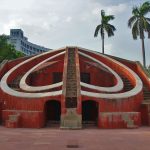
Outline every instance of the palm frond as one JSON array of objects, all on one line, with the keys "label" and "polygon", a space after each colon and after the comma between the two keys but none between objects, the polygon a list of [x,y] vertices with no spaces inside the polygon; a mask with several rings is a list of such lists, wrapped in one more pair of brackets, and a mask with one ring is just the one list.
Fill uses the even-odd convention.
[{"label": "palm frond", "polygon": [[111,20],[115,19],[114,15],[110,15],[106,16],[107,23],[108,22]]},{"label": "palm frond", "polygon": [[114,31],[116,31],[116,30],[115,26],[114,26],[110,24],[111,29]]},{"label": "palm frond", "polygon": [[147,32],[148,36],[149,39],[150,37],[150,24],[147,20],[143,23],[145,23],[144,26],[145,26],[144,31]]},{"label": "palm frond", "polygon": [[128,26],[130,29],[136,20],[138,18],[136,16],[132,16],[128,21]]},{"label": "palm frond", "polygon": [[139,31],[140,35],[139,33],[140,39],[144,39],[145,37],[144,36],[144,32],[145,28],[144,25],[144,21],[139,21]]},{"label": "palm frond", "polygon": [[148,38],[150,38],[150,30],[148,33]]},{"label": "palm frond", "polygon": [[132,10],[133,17],[134,16],[138,16],[139,14],[139,8],[136,6],[134,6]]},{"label": "palm frond", "polygon": [[146,15],[149,11],[150,13],[150,2],[148,0],[146,3],[145,1],[139,9],[139,10],[142,15]]},{"label": "palm frond", "polygon": [[98,35],[99,30],[100,32],[101,25],[98,25],[95,30],[94,37],[97,37]]},{"label": "palm frond", "polygon": [[150,18],[145,17],[145,19],[148,21],[146,22],[150,22]]},{"label": "palm frond", "polygon": [[139,35],[140,31],[139,33],[139,21],[138,20],[133,24],[132,31],[132,35],[134,40],[136,40]]},{"label": "palm frond", "polygon": [[109,29],[107,33],[108,35],[108,37],[114,36],[114,33],[112,29]]},{"label": "palm frond", "polygon": [[116,29],[113,25],[109,24],[108,23],[105,27],[105,29],[107,33],[108,37],[114,36],[114,31],[116,31]]},{"label": "palm frond", "polygon": [[143,18],[142,22],[143,20],[143,27],[144,25],[143,29],[146,31],[148,31],[150,27],[150,24],[148,20],[146,19],[148,18],[143,17],[142,20]]}]

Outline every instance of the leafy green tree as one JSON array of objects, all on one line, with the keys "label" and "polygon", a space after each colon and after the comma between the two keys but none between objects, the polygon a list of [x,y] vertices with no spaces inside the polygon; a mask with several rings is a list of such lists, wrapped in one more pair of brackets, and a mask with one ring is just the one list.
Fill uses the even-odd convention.
[{"label": "leafy green tree", "polygon": [[8,37],[5,35],[1,35],[0,38],[0,62],[1,62],[6,59],[8,60],[13,59],[24,56],[24,54],[20,52],[16,51],[13,45],[9,44],[8,44],[7,40],[8,42]]},{"label": "leafy green tree", "polygon": [[98,33],[100,33],[102,41],[102,52],[104,55],[104,45],[105,31],[107,33],[108,37],[114,36],[114,32],[116,29],[114,26],[109,23],[109,21],[113,20],[115,17],[112,15],[105,15],[105,11],[103,10],[101,10],[101,24],[97,25],[96,29],[95,30],[94,37],[97,37],[98,35]]},{"label": "leafy green tree", "polygon": [[144,43],[145,35],[143,34],[147,33],[148,34],[148,38],[150,38],[150,18],[146,17],[146,16],[150,11],[150,2],[146,1],[148,2],[145,2],[141,5],[139,7],[137,6],[133,7],[132,11],[132,15],[130,19],[128,21],[128,27],[131,28],[132,28],[132,35],[134,40],[136,40],[138,36],[140,37],[142,44],[142,48],[143,62],[143,66],[146,67],[146,62],[145,51],[145,47]]}]

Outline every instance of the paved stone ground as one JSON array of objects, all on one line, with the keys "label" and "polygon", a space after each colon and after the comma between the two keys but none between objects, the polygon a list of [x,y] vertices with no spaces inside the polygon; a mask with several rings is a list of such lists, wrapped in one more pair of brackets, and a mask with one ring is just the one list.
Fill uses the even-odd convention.
[{"label": "paved stone ground", "polygon": [[[100,129],[93,129],[71,130],[62,130],[53,128],[33,129],[20,129],[22,128],[16,129],[5,128],[1,126],[0,127],[0,150],[67,150],[71,149],[86,150],[150,150],[150,127],[144,127],[137,129],[113,129],[115,130],[110,129],[106,130]],[[78,144],[78,148],[70,148],[66,146],[68,145],[73,146],[77,146]]]}]

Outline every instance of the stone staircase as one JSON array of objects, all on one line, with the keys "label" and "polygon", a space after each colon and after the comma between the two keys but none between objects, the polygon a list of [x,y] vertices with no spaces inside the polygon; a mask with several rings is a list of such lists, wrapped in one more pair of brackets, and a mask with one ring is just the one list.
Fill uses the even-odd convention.
[{"label": "stone staircase", "polygon": [[[124,77],[126,76],[120,75],[124,84],[124,89],[123,87],[124,92],[126,92],[132,90],[134,88],[130,81],[129,82],[128,78]],[[126,114],[124,114],[122,119],[123,119],[126,124],[127,124],[127,128],[137,128],[137,125],[135,125],[133,120]]]},{"label": "stone staircase", "polygon": [[143,88],[144,99],[143,103],[146,104],[150,104],[150,90],[148,90],[148,89],[145,85]]},{"label": "stone staircase", "polygon": [[122,81],[123,79],[124,86],[123,90],[125,91],[123,92],[130,91],[133,87],[133,86],[127,78],[122,75],[121,74]]},{"label": "stone staircase", "polygon": [[66,129],[80,129],[82,126],[82,119],[81,115],[78,114],[76,110],[77,108],[77,85],[76,68],[75,52],[75,48],[69,48],[68,51],[67,75],[66,80],[66,88],[65,103],[67,111],[66,114],[61,115],[61,128]]},{"label": "stone staircase", "polygon": [[73,49],[69,49],[68,52],[68,61],[67,72],[66,87],[66,108],[76,108],[77,106],[77,90],[76,71],[75,55],[75,50]]},{"label": "stone staircase", "polygon": [[16,78],[12,81],[13,82],[8,85],[15,90],[19,90],[19,83],[23,75],[18,75],[17,78]]}]

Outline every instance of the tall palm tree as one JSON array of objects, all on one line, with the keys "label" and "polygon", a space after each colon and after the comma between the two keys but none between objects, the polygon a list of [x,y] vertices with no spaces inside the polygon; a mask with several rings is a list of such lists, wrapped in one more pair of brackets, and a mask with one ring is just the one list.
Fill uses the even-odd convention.
[{"label": "tall palm tree", "polygon": [[107,33],[108,37],[114,36],[114,32],[116,29],[113,25],[109,24],[109,21],[113,20],[115,17],[112,15],[105,15],[105,11],[103,10],[101,10],[101,24],[97,25],[97,26],[95,30],[94,37],[97,37],[99,32],[101,34],[102,44],[102,52],[104,55],[104,45],[105,31]]},{"label": "tall palm tree", "polygon": [[128,21],[128,27],[131,28],[132,28],[132,35],[134,40],[136,40],[138,36],[140,37],[142,44],[142,48],[143,62],[143,66],[146,67],[146,63],[145,50],[144,40],[145,36],[144,35],[146,31],[148,35],[148,38],[150,38],[150,18],[146,17],[146,16],[150,11],[150,2],[146,1],[148,2],[145,2],[141,5],[138,7],[137,6],[133,7],[132,11],[132,15],[133,15]]}]

